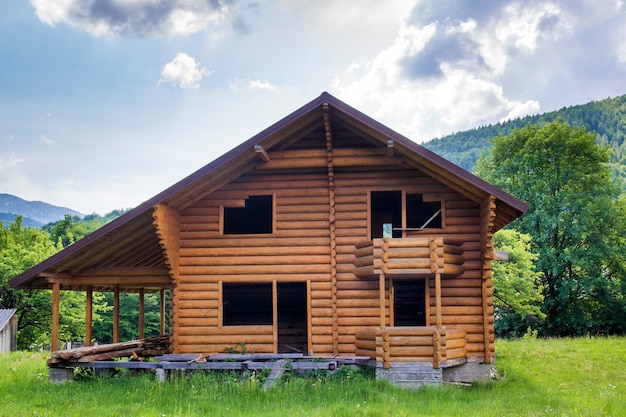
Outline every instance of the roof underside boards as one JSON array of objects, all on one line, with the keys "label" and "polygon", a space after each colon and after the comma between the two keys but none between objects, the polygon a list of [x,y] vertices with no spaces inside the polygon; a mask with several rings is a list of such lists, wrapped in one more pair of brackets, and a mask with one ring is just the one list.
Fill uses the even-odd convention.
[{"label": "roof underside boards", "polygon": [[[429,151],[328,94],[324,93],[319,97],[159,194],[78,242],[11,280],[10,285],[17,288],[49,288],[56,279],[66,289],[82,289],[91,284],[95,290],[105,290],[119,284],[122,290],[135,291],[140,288],[157,289],[171,286],[166,259],[153,222],[154,207],[161,204],[180,211],[251,170],[273,170],[277,172],[296,170],[327,170],[325,146],[319,139],[325,136],[324,115],[327,115],[335,144],[333,163],[338,170],[348,166],[354,170],[354,158],[342,158],[342,151],[354,156],[355,149],[348,150],[356,139],[360,142],[358,164],[365,169],[369,166],[412,166],[478,203],[494,195],[496,199],[496,219],[494,223],[494,232],[521,215],[527,206],[522,202]],[[363,140],[372,145],[363,147]],[[292,156],[297,156],[297,164],[293,162]]]}]

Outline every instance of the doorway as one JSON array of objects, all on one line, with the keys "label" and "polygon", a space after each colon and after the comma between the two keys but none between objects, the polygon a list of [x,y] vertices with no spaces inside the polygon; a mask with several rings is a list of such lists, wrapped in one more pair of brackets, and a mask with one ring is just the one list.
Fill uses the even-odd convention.
[{"label": "doorway", "polygon": [[426,302],[425,279],[411,279],[409,280],[394,280],[393,284],[394,306],[394,326],[426,326]]},{"label": "doorway", "polygon": [[277,301],[278,353],[302,353],[306,356],[308,348],[307,303],[307,288],[305,282],[283,282],[277,284]]}]

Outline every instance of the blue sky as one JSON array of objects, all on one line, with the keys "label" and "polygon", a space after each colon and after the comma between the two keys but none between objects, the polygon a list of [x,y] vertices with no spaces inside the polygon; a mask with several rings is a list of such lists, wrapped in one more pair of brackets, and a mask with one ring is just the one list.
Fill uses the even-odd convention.
[{"label": "blue sky", "polygon": [[326,91],[418,142],[489,123],[626,94],[626,7],[621,0],[528,0],[524,1],[496,0],[346,0],[254,1],[220,0],[15,0],[0,2],[0,191],[89,213],[136,206]]}]

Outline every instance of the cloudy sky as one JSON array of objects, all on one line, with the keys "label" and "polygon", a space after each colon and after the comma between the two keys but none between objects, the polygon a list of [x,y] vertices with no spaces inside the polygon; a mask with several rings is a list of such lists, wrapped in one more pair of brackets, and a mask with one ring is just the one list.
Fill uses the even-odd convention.
[{"label": "cloudy sky", "polygon": [[13,0],[0,2],[0,193],[10,193],[28,200],[40,200],[92,214],[136,206],[326,91],[418,142],[505,119],[626,94],[626,6],[619,0],[236,0]]}]

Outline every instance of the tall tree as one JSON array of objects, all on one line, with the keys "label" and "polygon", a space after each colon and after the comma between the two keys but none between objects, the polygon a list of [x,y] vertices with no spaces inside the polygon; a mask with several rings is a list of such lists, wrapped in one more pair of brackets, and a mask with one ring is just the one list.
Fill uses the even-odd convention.
[{"label": "tall tree", "polygon": [[516,130],[507,136],[495,138],[489,155],[481,157],[475,171],[481,177],[527,202],[529,206],[528,212],[513,224],[516,229],[532,236],[533,251],[539,254],[537,262],[545,292],[542,309],[547,315],[544,333],[554,335],[571,335],[601,332],[626,333],[626,323],[620,320],[626,312],[626,302],[624,294],[626,247],[623,234],[624,216],[623,202],[619,198],[620,188],[613,184],[609,167],[610,153],[609,148],[597,146],[595,135],[557,120],[543,126],[531,125]]},{"label": "tall tree", "polygon": [[541,273],[537,271],[534,263],[539,256],[531,251],[531,235],[523,234],[511,229],[503,229],[494,235],[493,239],[495,250],[508,251],[508,260],[493,263],[493,296],[496,334],[500,336],[522,336],[529,327],[537,329],[546,316],[541,310],[541,304],[543,300],[542,288],[540,280]]}]

